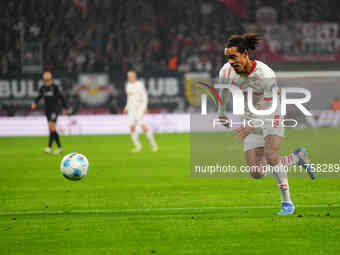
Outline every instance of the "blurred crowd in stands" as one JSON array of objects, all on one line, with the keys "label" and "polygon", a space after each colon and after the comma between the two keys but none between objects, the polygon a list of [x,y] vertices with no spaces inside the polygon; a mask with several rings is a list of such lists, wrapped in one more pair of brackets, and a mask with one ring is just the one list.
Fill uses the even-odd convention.
[{"label": "blurred crowd in stands", "polygon": [[[312,1],[308,0],[283,0],[277,1],[263,0],[126,0],[14,0],[0,1],[1,14],[0,19],[0,29],[2,37],[0,44],[0,73],[21,72],[22,51],[25,44],[36,43],[41,44],[44,68],[62,72],[96,72],[111,71],[124,72],[131,68],[141,71],[161,70],[202,71],[214,71],[222,65],[224,44],[228,36],[234,33],[241,33],[251,29],[265,34],[267,25],[280,24],[293,25],[299,22],[308,23],[326,22],[339,23],[339,2],[335,0]],[[280,33],[269,31],[267,38],[269,47],[286,52],[279,47],[274,42],[282,42],[283,38],[292,37],[284,28]],[[330,40],[329,46],[324,46],[318,54],[327,54],[336,50],[339,45]],[[321,35],[340,39],[340,31],[336,26],[328,29],[329,31]],[[274,35],[279,38],[271,40]],[[286,50],[292,46],[287,44]]]}]

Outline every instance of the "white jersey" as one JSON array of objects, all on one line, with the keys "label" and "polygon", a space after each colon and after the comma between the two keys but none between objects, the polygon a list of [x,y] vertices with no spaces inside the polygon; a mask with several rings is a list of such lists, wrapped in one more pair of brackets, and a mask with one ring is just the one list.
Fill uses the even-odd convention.
[{"label": "white jersey", "polygon": [[[219,81],[225,84],[232,85],[239,87],[243,92],[245,96],[245,111],[246,115],[254,116],[249,111],[247,104],[247,91],[248,87],[253,88],[253,104],[256,109],[266,109],[272,106],[272,92],[274,88],[279,89],[276,80],[276,76],[273,70],[268,66],[262,62],[254,59],[254,63],[252,68],[248,75],[240,75],[234,71],[233,67],[228,63],[224,64],[224,66],[220,69],[219,74]],[[224,113],[224,106],[219,107],[219,114]],[[273,114],[277,115],[278,111]],[[223,101],[227,101],[225,97]],[[278,106],[280,103],[278,100]]]},{"label": "white jersey", "polygon": [[127,102],[126,109],[130,112],[134,112],[138,111],[143,112],[148,109],[147,108],[148,102],[148,98],[146,90],[144,85],[141,81],[137,81],[134,83],[127,82],[125,90],[126,90],[127,98]]}]

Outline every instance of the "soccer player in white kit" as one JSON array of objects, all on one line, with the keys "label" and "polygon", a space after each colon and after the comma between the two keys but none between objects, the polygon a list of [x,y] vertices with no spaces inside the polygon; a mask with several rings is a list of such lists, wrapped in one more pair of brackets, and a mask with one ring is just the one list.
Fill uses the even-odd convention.
[{"label": "soccer player in white kit", "polygon": [[[314,169],[310,167],[310,163],[305,148],[299,148],[288,155],[280,157],[280,147],[284,134],[284,127],[280,124],[283,118],[280,114],[280,100],[274,114],[264,116],[256,115],[250,112],[246,106],[243,119],[247,120],[254,119],[252,120],[260,119],[264,121],[264,125],[255,128],[256,124],[251,125],[246,125],[236,129],[237,138],[242,141],[244,148],[247,165],[252,177],[257,178],[261,178],[270,173],[274,175],[281,195],[282,205],[279,215],[287,215],[295,213],[295,206],[291,200],[290,196],[287,172],[284,168],[290,165],[297,164],[303,167],[309,174],[312,179],[314,179]],[[252,59],[248,55],[248,49],[254,50],[261,38],[259,35],[252,33],[247,33],[243,35],[234,35],[229,38],[224,52],[228,62],[220,69],[219,76],[219,81],[225,84],[236,86],[244,92],[245,96],[245,106],[247,103],[247,92],[249,86],[253,89],[253,104],[255,108],[259,110],[268,109],[272,106],[272,91],[279,91],[274,71],[261,61]],[[229,89],[220,89],[220,94],[223,104],[218,106],[219,118],[228,127],[230,122],[224,113],[225,108],[229,95]],[[268,121],[263,120],[268,118]]]},{"label": "soccer player in white kit", "polygon": [[151,145],[154,152],[158,151],[158,146],[155,140],[152,132],[147,126],[145,120],[145,115],[147,112],[148,98],[146,90],[144,84],[140,81],[137,80],[137,75],[135,71],[129,71],[127,74],[128,81],[125,88],[127,96],[127,103],[123,113],[128,113],[130,124],[131,137],[135,147],[131,150],[134,152],[139,152],[142,148],[136,129],[137,124],[141,124],[141,127],[145,133]]}]

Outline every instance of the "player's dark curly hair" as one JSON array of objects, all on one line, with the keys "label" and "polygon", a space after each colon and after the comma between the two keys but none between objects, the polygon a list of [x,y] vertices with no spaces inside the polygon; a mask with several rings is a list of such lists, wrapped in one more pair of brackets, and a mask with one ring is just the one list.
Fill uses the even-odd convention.
[{"label": "player's dark curly hair", "polygon": [[263,37],[258,34],[254,33],[246,33],[242,35],[233,35],[229,37],[227,42],[226,44],[226,48],[234,47],[238,47],[239,52],[242,53],[246,50],[250,50],[248,49],[254,50],[259,43],[259,42],[262,38]]}]

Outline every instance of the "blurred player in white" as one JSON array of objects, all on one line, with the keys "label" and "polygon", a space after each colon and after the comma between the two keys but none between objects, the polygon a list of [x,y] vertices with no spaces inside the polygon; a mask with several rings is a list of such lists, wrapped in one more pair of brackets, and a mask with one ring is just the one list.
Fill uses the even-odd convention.
[{"label": "blurred player in white", "polygon": [[[273,173],[276,180],[281,195],[282,205],[282,209],[279,213],[281,216],[295,213],[295,207],[291,199],[289,189],[287,172],[285,170],[289,165],[297,164],[305,168],[311,178],[315,179],[314,170],[307,164],[310,163],[304,148],[299,148],[288,155],[280,157],[280,147],[284,134],[284,127],[280,124],[283,118],[280,114],[280,99],[276,110],[273,114],[264,116],[260,115],[255,115],[249,111],[248,107],[246,105],[244,118],[246,120],[255,119],[264,121],[264,125],[260,127],[242,126],[236,130],[237,137],[243,142],[244,149],[247,165],[250,169],[251,176],[255,178],[261,178],[269,173]],[[220,82],[241,88],[245,95],[245,106],[247,103],[247,91],[250,86],[253,90],[253,105],[258,110],[262,110],[269,109],[272,105],[272,95],[275,91],[279,91],[274,71],[268,66],[260,61],[252,59],[248,56],[248,51],[255,49],[260,39],[259,35],[251,33],[241,35],[234,35],[229,38],[224,53],[228,61],[220,70],[219,75]],[[219,105],[219,118],[226,127],[230,123],[224,112],[229,95],[229,89],[220,89],[220,95],[222,99],[223,105]]]},{"label": "blurred player in white", "polygon": [[147,138],[152,146],[152,150],[155,152],[158,151],[158,146],[154,138],[152,131],[147,126],[145,120],[145,115],[147,112],[148,98],[146,90],[144,84],[140,81],[137,80],[137,75],[135,71],[129,71],[127,74],[128,81],[125,88],[127,96],[127,103],[123,113],[128,113],[130,121],[130,128],[132,140],[134,144],[133,152],[139,152],[142,148],[136,129],[137,124],[140,124],[147,137]]}]

